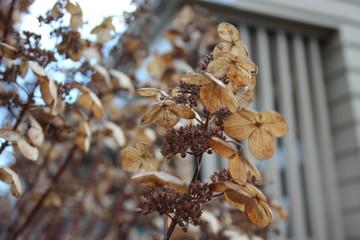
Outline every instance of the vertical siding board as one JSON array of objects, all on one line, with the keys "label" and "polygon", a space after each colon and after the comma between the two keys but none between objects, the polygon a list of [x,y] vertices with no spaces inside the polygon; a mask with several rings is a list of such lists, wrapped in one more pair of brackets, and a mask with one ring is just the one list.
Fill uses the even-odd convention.
[{"label": "vertical siding board", "polygon": [[305,53],[305,49],[302,37],[297,34],[294,38],[294,59],[296,90],[296,94],[299,112],[300,130],[300,134],[304,155],[305,180],[308,193],[308,195],[310,221],[313,239],[318,240],[324,240],[328,239],[327,235],[328,233],[326,227],[324,205],[323,190],[321,187],[321,183],[318,153],[315,138],[315,129],[312,117],[312,105],[311,101],[308,74],[308,70],[306,64]]},{"label": "vertical siding board", "polygon": [[310,67],[311,80],[312,85],[311,86],[314,91],[314,101],[316,125],[316,131],[318,139],[319,154],[322,172],[325,184],[324,185],[326,201],[326,209],[329,232],[330,239],[336,240],[340,240],[344,239],[344,235],[340,208],[340,204],[338,196],[337,184],[334,155],[332,151],[332,139],[330,131],[329,114],[326,102],[326,95],[320,53],[319,44],[316,38],[311,38],[309,45]]},{"label": "vertical siding board", "polygon": [[[240,37],[241,41],[243,41],[247,48],[249,53],[249,54],[250,59],[252,54],[251,43],[251,39],[249,30],[247,25],[242,23],[239,27]],[[250,153],[248,149],[248,144],[246,140],[245,142],[243,142],[244,147],[244,151],[247,156],[248,156],[249,160],[253,162],[254,163],[258,162],[257,161]],[[256,109],[256,96],[255,99],[253,103],[248,107],[251,109]]]},{"label": "vertical siding board", "polygon": [[297,145],[296,128],[297,124],[295,120],[294,105],[292,94],[292,85],[289,61],[289,56],[286,37],[284,32],[280,31],[276,35],[276,56],[277,78],[279,82],[279,104],[281,113],[283,114],[289,126],[289,132],[283,139],[285,151],[285,159],[286,170],[285,172],[287,187],[289,193],[291,225],[292,231],[292,236],[294,240],[302,240],[306,238],[305,211],[301,186],[300,169],[297,154]]},{"label": "vertical siding board", "polygon": [[[266,31],[264,27],[259,27],[256,31],[256,36],[257,62],[259,69],[258,81],[257,82],[259,105],[260,111],[269,110],[275,110],[274,102],[275,103],[272,77],[273,78],[271,66],[269,39]],[[281,190],[281,180],[279,168],[279,163],[275,156],[271,158],[267,160],[266,163],[267,169],[266,174],[270,184],[269,183],[267,187],[271,190],[269,192],[274,199],[281,200],[282,195]],[[279,222],[278,225],[281,234],[278,239],[283,239],[285,231],[285,226],[283,222]]]}]

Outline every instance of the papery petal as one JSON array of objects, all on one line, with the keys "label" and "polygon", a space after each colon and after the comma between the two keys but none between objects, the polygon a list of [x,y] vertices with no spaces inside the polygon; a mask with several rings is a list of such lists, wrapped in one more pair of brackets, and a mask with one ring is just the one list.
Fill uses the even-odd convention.
[{"label": "papery petal", "polygon": [[234,180],[238,183],[242,185],[246,183],[247,181],[247,172],[243,161],[240,157],[239,154],[236,154],[228,159],[228,165],[230,173],[230,174]]},{"label": "papery petal", "polygon": [[204,107],[210,112],[214,112],[220,108],[221,104],[221,93],[222,87],[214,83],[206,85],[205,85],[201,87],[199,97],[200,95],[200,99]]},{"label": "papery petal", "polygon": [[223,157],[228,158],[232,157],[232,156],[237,154],[238,151],[232,146],[228,143],[221,139],[216,137],[212,137],[209,141],[209,143],[212,149],[218,154]]},{"label": "papery petal", "polygon": [[249,149],[252,155],[259,160],[264,160],[272,157],[275,151],[276,145],[275,146],[275,141],[269,132],[268,132],[261,127],[260,127],[251,133],[248,144],[249,145]]},{"label": "papery petal", "polygon": [[162,103],[161,102],[153,105],[145,114],[142,118],[140,124],[143,125],[150,123],[154,123],[156,120],[156,119],[163,109],[164,103]]},{"label": "papery petal", "polygon": [[261,113],[260,118],[261,124],[262,122],[261,128],[262,128],[267,131],[273,136],[277,137],[281,137],[285,135],[288,131],[288,126],[285,120],[282,115],[276,112],[272,111],[265,111]]},{"label": "papery petal", "polygon": [[252,111],[246,110],[241,110],[241,111],[234,113],[225,119],[224,124],[224,130],[227,135],[235,139],[239,140],[243,140],[248,139],[250,135],[256,128],[254,124],[256,123],[255,120],[257,113]]}]

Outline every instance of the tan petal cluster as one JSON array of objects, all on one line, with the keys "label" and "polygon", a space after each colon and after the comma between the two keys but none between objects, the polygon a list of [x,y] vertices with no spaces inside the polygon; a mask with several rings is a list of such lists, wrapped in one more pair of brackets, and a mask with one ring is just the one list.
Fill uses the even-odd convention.
[{"label": "tan petal cluster", "polygon": [[195,117],[195,113],[189,108],[183,105],[180,105],[173,101],[169,100],[165,100],[154,104],[145,114],[142,118],[140,124],[143,125],[151,123],[156,123],[157,125],[166,129],[170,128],[177,124],[180,118],[191,119]]},{"label": "tan petal cluster", "polygon": [[123,157],[122,162],[122,168],[126,171],[138,171],[143,172],[156,171],[158,166],[158,162],[154,159],[154,156],[151,150],[148,145],[143,142],[137,142],[134,149],[134,147],[128,147],[124,148],[121,152],[121,156]]},{"label": "tan petal cluster", "polygon": [[288,132],[288,128],[287,124],[284,119],[279,113],[272,111],[266,111],[259,113],[254,111],[246,110],[242,110],[229,116],[224,122],[224,130],[227,135],[235,139],[240,140],[244,140],[248,139],[249,150],[254,157],[260,160],[268,159],[268,158],[272,157],[275,151],[276,145],[274,137],[280,137],[284,136]]},{"label": "tan petal cluster", "polygon": [[225,40],[225,42],[219,43],[215,48],[213,52],[214,60],[210,62],[206,70],[211,73],[218,78],[226,75],[234,86],[240,87],[245,86],[249,86],[253,81],[254,75],[256,75],[257,69],[256,65],[248,58],[248,52],[245,45],[240,39],[240,35],[238,30],[232,25],[228,23],[221,23],[218,27],[218,33],[221,38]]},{"label": "tan petal cluster", "polygon": [[230,88],[222,82],[214,77],[210,73],[205,73],[205,75],[199,74],[193,74],[183,75],[180,80],[191,84],[198,85],[202,85],[200,92],[200,99],[204,107],[210,112],[214,112],[220,108],[222,103],[223,102],[232,112],[236,111],[238,106],[238,102],[235,96]]},{"label": "tan petal cluster", "polygon": [[243,185],[247,182],[248,176],[246,166],[250,169],[251,172],[258,180],[261,179],[261,175],[259,171],[256,167],[246,156],[243,152],[238,150],[228,143],[221,139],[216,137],[209,140],[209,144],[214,151],[221,156],[228,159],[228,166],[231,176],[238,184]]},{"label": "tan petal cluster", "polygon": [[219,43],[214,49],[213,53],[216,54],[220,52],[229,52],[235,55],[243,55],[248,56],[248,51],[245,45],[240,39],[240,34],[236,27],[231,24],[227,23],[222,23],[218,25],[218,32],[219,36],[226,42]]},{"label": "tan petal cluster", "polygon": [[229,52],[220,52],[214,56],[214,60],[210,62],[206,70],[211,73],[217,77],[222,77],[226,75],[233,84],[240,87],[243,86],[248,86],[251,82],[252,76],[256,73],[257,69],[256,65],[245,55],[241,55],[237,56]]},{"label": "tan petal cluster", "polygon": [[270,223],[274,223],[274,217],[272,211],[269,206],[266,198],[262,192],[256,187],[250,183],[246,183],[242,186],[229,182],[218,182],[210,184],[210,187],[213,191],[222,192],[224,193],[225,200],[232,206],[246,213],[249,219],[255,224],[259,226],[264,227]]}]

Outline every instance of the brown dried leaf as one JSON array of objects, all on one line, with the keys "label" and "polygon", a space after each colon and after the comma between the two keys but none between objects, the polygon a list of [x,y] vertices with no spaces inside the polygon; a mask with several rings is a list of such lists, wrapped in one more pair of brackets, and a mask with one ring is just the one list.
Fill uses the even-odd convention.
[{"label": "brown dried leaf", "polygon": [[53,79],[49,78],[46,79],[49,81],[43,81],[40,86],[40,89],[42,96],[43,99],[46,104],[51,105],[57,100],[57,88]]},{"label": "brown dried leaf", "polygon": [[275,141],[271,134],[265,130],[261,127],[254,129],[249,138],[248,143],[249,149],[252,155],[259,160],[263,160],[271,158],[274,154],[275,153],[276,145]]},{"label": "brown dried leaf", "polygon": [[34,73],[39,79],[44,80],[42,79],[47,79],[47,74],[44,68],[40,66],[37,62],[33,61],[29,61],[28,63],[30,67]]},{"label": "brown dried leaf", "polygon": [[224,192],[224,197],[225,199],[229,204],[230,205],[244,212],[245,208],[245,204],[249,201],[249,198],[233,190],[232,190],[229,189]]},{"label": "brown dried leaf", "polygon": [[116,85],[121,88],[128,90],[129,92],[133,94],[135,91],[135,89],[130,77],[126,74],[120,71],[114,69],[110,69],[109,72],[110,73],[113,84]]},{"label": "brown dried leaf", "polygon": [[251,221],[252,222],[257,225],[261,227],[264,227],[268,225],[269,223],[269,219],[264,209],[257,199],[253,199],[253,200],[248,202],[245,206],[245,210],[247,215]]},{"label": "brown dried leaf", "polygon": [[176,177],[172,175],[168,174],[164,172],[146,172],[148,173],[144,173],[133,176],[132,179],[150,186],[160,186],[167,185],[173,190],[183,194],[188,193],[188,188],[187,184]]},{"label": "brown dried leaf", "polygon": [[112,89],[113,87],[112,85],[110,76],[108,70],[104,67],[98,64],[97,64],[93,66],[92,65],[92,69],[96,71],[94,72],[96,73],[92,74],[91,79],[95,82],[97,82],[104,83],[108,89]]},{"label": "brown dried leaf", "polygon": [[236,149],[228,143],[221,139],[217,137],[212,137],[209,141],[209,143],[212,149],[218,154],[223,157],[228,158],[229,158],[238,153],[238,150]]},{"label": "brown dried leaf", "polygon": [[77,87],[83,92],[83,94],[79,96],[77,100],[80,106],[86,109],[91,109],[94,114],[98,119],[102,119],[104,114],[104,110],[102,104],[100,100],[95,93],[93,93],[90,89],[82,87],[81,88]]},{"label": "brown dried leaf", "polygon": [[22,78],[26,78],[25,77],[28,71],[29,63],[26,61],[22,61],[20,65],[19,64],[20,71],[20,75]]},{"label": "brown dried leaf", "polygon": [[104,20],[101,24],[92,29],[91,34],[96,34],[97,36],[97,42],[101,44],[102,44],[112,39],[112,31],[113,33],[115,31],[115,27],[112,22],[113,21],[113,17],[108,17],[104,19]]},{"label": "brown dried leaf", "polygon": [[238,152],[237,154],[233,156],[228,159],[228,165],[230,173],[230,174],[232,177],[237,183],[242,185],[246,183],[247,181],[247,173],[244,162],[243,161]]},{"label": "brown dried leaf", "polygon": [[0,166],[0,180],[6,183],[11,185],[11,192],[14,197],[18,198],[22,193],[22,189],[19,177],[18,176],[13,170],[9,168],[4,166]]},{"label": "brown dried leaf", "polygon": [[186,74],[181,76],[180,81],[181,81],[192,84],[197,85],[204,85],[211,84],[214,82],[211,79],[204,75],[200,74]]},{"label": "brown dried leaf", "polygon": [[269,204],[272,209],[277,212],[277,213],[282,220],[287,220],[288,218],[288,213],[286,211],[279,203],[273,201]]},{"label": "brown dried leaf", "polygon": [[12,60],[16,59],[17,57],[17,49],[10,45],[6,43],[2,42],[0,42],[0,56],[3,56]]},{"label": "brown dried leaf", "polygon": [[283,116],[278,113],[274,111],[268,111],[270,110],[260,113],[262,114],[258,117],[258,121],[262,123],[261,127],[275,137],[283,137],[288,131],[288,126]]},{"label": "brown dried leaf", "polygon": [[78,145],[79,149],[80,149],[85,152],[88,152],[90,147],[90,137],[88,136],[76,136],[75,139],[75,143],[77,147]]},{"label": "brown dried leaf", "polygon": [[77,131],[78,133],[75,139],[75,143],[82,151],[87,152],[89,151],[91,140],[91,133],[89,125],[87,121],[83,120],[84,121],[80,121],[78,126],[77,127]]},{"label": "brown dried leaf", "polygon": [[262,178],[261,174],[259,170],[257,168],[251,161],[244,153],[240,151],[240,156],[241,158],[249,169],[251,173],[255,176],[257,180],[261,180]]},{"label": "brown dried leaf", "polygon": [[135,171],[139,170],[141,172],[157,171],[158,163],[154,158],[154,156],[151,150],[148,145],[142,142],[137,142],[134,149],[134,147],[128,147],[124,148],[121,152],[121,156],[123,157],[122,162],[122,168],[126,171]]},{"label": "brown dried leaf", "polygon": [[161,79],[165,72],[168,66],[171,62],[168,62],[163,55],[159,55],[158,53],[154,53],[154,60],[147,65],[148,70],[151,75],[156,79]]},{"label": "brown dried leaf", "polygon": [[70,23],[70,27],[75,31],[79,30],[77,29],[81,27],[82,27],[83,23],[83,18],[82,20],[83,14],[81,8],[77,2],[75,2],[75,4],[69,1],[66,5],[66,9],[71,15]]},{"label": "brown dried leaf", "polygon": [[0,130],[0,137],[5,139],[6,140],[10,142],[14,142],[18,141],[21,137],[21,135],[20,134],[16,132],[11,130],[1,129]]},{"label": "brown dried leaf", "polygon": [[246,183],[245,185],[246,191],[252,196],[250,197],[257,198],[258,198],[266,202],[267,201],[266,197],[262,192],[262,191],[255,186],[249,183]]},{"label": "brown dried leaf", "polygon": [[178,105],[173,101],[166,100],[154,104],[149,111],[145,113],[145,114],[141,120],[140,124],[142,125],[150,123],[155,123],[159,126],[167,129],[172,127],[178,123],[180,117],[182,118],[191,119],[195,117],[195,113],[190,109],[186,106]]},{"label": "brown dried leaf", "polygon": [[235,113],[234,113],[225,119],[224,124],[224,130],[227,135],[235,139],[240,140],[244,140],[248,138],[249,138],[250,134],[256,129],[255,126],[257,113],[253,111],[247,110],[242,110]]},{"label": "brown dried leaf", "polygon": [[154,88],[141,88],[136,91],[136,94],[146,97],[153,97],[161,95],[165,97],[168,96],[164,91]]},{"label": "brown dried leaf", "polygon": [[124,146],[126,141],[125,139],[125,135],[121,127],[114,123],[109,121],[107,121],[103,123],[103,126],[112,132],[111,133],[111,134],[115,141],[120,147]]},{"label": "brown dried leaf", "polygon": [[20,138],[17,142],[17,145],[21,153],[27,158],[31,160],[36,161],[37,160],[39,156],[39,152],[38,148],[35,147],[30,145],[24,138]]},{"label": "brown dried leaf", "polygon": [[218,26],[218,33],[221,38],[227,41],[231,42],[235,42],[235,41],[240,39],[240,34],[236,27],[229,23],[220,23]]},{"label": "brown dried leaf", "polygon": [[41,147],[44,141],[44,135],[43,130],[38,128],[32,127],[28,130],[28,132],[27,133],[31,142],[34,146]]}]

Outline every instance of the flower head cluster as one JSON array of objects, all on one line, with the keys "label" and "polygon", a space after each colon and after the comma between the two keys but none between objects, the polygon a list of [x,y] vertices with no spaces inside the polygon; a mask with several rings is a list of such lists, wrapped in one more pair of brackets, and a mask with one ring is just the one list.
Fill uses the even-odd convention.
[{"label": "flower head cluster", "polygon": [[[275,141],[273,137],[281,137],[287,133],[287,124],[281,115],[272,111],[266,111],[259,113],[245,109],[254,101],[254,90],[256,83],[257,66],[249,59],[247,49],[240,39],[239,31],[232,25],[228,23],[221,23],[218,27],[218,34],[225,41],[218,44],[211,53],[205,57],[198,73],[184,74],[179,77],[180,82],[177,87],[170,89],[141,88],[137,92],[140,96],[149,97],[156,101],[141,119],[141,124],[155,123],[160,127],[167,129],[161,148],[161,153],[169,159],[180,153],[183,158],[189,154],[194,156],[196,163],[196,169],[189,185],[179,179],[164,172],[149,172],[133,177],[137,181],[151,186],[143,195],[140,200],[140,212],[145,214],[156,212],[169,216],[173,222],[184,228],[190,223],[196,225],[200,224],[201,204],[210,201],[212,196],[212,191],[220,192],[228,203],[246,214],[252,223],[262,227],[274,222],[274,218],[267,199],[261,190],[259,182],[262,178],[258,169],[247,157],[239,144],[226,137],[228,136],[236,140],[249,140],[250,153],[256,158],[261,160],[270,158],[275,153]],[[209,185],[196,182],[201,166],[202,157],[205,152],[210,154],[214,152],[222,157],[228,159],[228,168],[211,177],[213,183]],[[131,160],[135,168],[151,162],[152,157],[145,157],[138,150],[131,148],[123,153],[125,165]],[[149,169],[145,171],[154,171]]]},{"label": "flower head cluster", "polygon": [[201,215],[202,204],[210,201],[212,197],[212,191],[210,191],[208,184],[204,183],[196,182],[189,185],[189,192],[184,194],[177,192],[166,186],[162,186],[148,187],[144,193],[140,198],[140,203],[138,211],[144,214],[148,214],[153,212],[157,212],[161,215],[166,215],[174,218],[179,226],[183,228],[184,231],[186,231],[188,224],[198,225],[202,224]]}]

